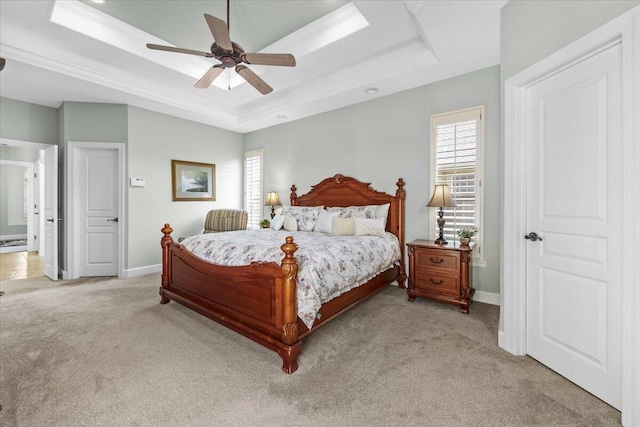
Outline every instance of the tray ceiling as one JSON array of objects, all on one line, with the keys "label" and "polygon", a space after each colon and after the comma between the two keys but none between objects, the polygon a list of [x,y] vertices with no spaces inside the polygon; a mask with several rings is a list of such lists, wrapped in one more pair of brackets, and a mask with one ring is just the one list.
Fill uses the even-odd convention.
[{"label": "tray ceiling", "polygon": [[[263,96],[231,71],[227,71],[208,89],[197,89],[192,86],[216,60],[206,58],[146,49],[147,42],[207,51],[213,40],[203,17],[205,12],[226,20],[226,1],[109,1],[102,5],[76,0],[1,0],[0,5],[0,56],[7,58],[7,65],[0,75],[0,92],[2,96],[54,107],[65,101],[120,103],[132,105],[240,132],[247,132],[379,97],[493,65],[499,64],[499,10],[507,1],[357,1],[311,0],[231,1],[231,38],[250,52],[293,53],[297,60],[296,68],[249,66],[275,89],[271,94]],[[379,89],[375,94],[364,93],[370,86]]]}]

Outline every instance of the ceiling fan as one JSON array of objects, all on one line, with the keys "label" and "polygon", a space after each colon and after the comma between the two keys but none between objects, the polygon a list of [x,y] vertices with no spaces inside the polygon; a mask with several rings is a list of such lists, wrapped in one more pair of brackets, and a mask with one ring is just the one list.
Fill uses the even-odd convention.
[{"label": "ceiling fan", "polygon": [[201,51],[154,44],[145,45],[150,49],[202,56],[209,58],[214,58],[221,62],[210,68],[194,86],[198,88],[208,88],[225,68],[235,68],[236,72],[263,95],[270,93],[273,89],[254,72],[241,63],[261,65],[294,67],[296,64],[295,57],[291,54],[245,53],[242,47],[230,39],[229,26],[229,0],[227,0],[227,23],[218,18],[208,14],[203,14],[214,39],[210,53]]},{"label": "ceiling fan", "polygon": [[4,69],[6,61],[5,58],[0,57],[0,71],[2,71]]}]

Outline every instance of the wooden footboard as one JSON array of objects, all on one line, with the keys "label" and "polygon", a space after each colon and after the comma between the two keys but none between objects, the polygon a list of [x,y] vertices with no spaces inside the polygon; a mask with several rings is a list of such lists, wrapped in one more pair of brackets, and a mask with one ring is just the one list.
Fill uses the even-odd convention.
[{"label": "wooden footboard", "polygon": [[298,336],[296,285],[298,266],[294,253],[298,249],[292,237],[287,237],[281,248],[285,254],[280,266],[275,263],[253,263],[247,266],[231,267],[216,265],[197,258],[172,239],[171,234],[172,230],[168,223],[161,231],[165,234],[161,241],[163,256],[162,285],[160,289],[161,303],[166,303],[173,300],[277,352],[283,358],[283,370],[289,374],[297,370],[297,358],[301,350],[301,342]]}]

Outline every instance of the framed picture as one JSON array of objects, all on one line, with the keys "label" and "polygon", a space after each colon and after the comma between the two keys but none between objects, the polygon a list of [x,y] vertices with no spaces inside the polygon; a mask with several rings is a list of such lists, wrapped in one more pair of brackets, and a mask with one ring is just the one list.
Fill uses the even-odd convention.
[{"label": "framed picture", "polygon": [[172,179],[173,201],[215,201],[215,164],[211,164],[172,160]]}]

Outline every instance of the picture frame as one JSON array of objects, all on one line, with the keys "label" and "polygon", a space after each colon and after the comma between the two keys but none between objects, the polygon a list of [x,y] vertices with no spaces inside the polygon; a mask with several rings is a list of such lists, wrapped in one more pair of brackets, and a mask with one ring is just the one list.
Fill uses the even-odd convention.
[{"label": "picture frame", "polygon": [[211,164],[177,160],[172,160],[172,189],[173,201],[215,201],[215,186],[216,182],[215,177],[215,164]]}]

